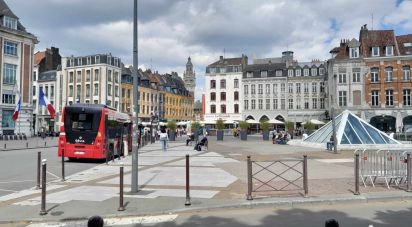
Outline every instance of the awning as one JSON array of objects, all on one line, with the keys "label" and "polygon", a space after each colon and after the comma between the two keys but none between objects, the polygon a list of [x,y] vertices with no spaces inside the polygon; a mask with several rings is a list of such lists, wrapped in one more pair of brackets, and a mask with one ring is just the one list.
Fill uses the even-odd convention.
[{"label": "awning", "polygon": [[285,123],[276,119],[272,119],[268,121],[268,123],[273,124],[283,124]]},{"label": "awning", "polygon": [[[315,125],[324,125],[325,123],[316,119],[311,119],[310,122]],[[306,124],[306,121],[302,123],[303,125]]]},{"label": "awning", "polygon": [[233,124],[238,123],[232,120],[226,120],[225,119],[224,124]]},{"label": "awning", "polygon": [[257,121],[252,119],[248,119],[250,120],[246,120],[247,123],[252,124],[261,124]]},{"label": "awning", "polygon": [[183,122],[178,122],[177,125],[180,126],[185,126],[189,123],[191,122],[188,121],[181,121]]}]

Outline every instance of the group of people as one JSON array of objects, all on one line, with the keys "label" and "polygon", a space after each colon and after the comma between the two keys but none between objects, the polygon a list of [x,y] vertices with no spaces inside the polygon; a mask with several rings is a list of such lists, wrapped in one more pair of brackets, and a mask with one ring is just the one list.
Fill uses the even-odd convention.
[{"label": "group of people", "polygon": [[283,131],[276,132],[278,131],[273,131],[272,136],[273,145],[274,144],[285,144],[291,139],[291,135],[287,132]]}]

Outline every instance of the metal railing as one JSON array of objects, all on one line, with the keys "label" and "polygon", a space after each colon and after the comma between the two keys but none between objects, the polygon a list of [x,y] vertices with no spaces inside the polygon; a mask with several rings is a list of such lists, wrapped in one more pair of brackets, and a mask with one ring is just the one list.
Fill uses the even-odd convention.
[{"label": "metal railing", "polygon": [[247,199],[249,200],[253,199],[252,193],[272,192],[283,191],[298,191],[303,190],[305,198],[308,194],[308,181],[307,158],[305,154],[302,159],[286,159],[270,161],[252,161],[250,156],[247,157],[247,165],[248,187]]}]

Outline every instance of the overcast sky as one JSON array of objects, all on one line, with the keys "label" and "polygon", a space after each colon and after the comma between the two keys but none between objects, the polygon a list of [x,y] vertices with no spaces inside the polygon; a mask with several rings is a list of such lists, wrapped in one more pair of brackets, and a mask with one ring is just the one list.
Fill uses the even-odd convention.
[{"label": "overcast sky", "polygon": [[[139,26],[139,66],[156,70],[160,73],[175,71],[182,77],[188,55],[192,57],[197,76],[198,91],[196,95],[199,99],[204,86],[204,74],[206,65],[213,63],[225,52],[225,57],[237,57],[244,53],[251,59],[254,54],[257,58],[277,57],[286,49],[294,51],[297,61],[309,61],[313,59],[328,60],[330,48],[338,45],[341,38],[358,38],[360,27],[364,24],[368,24],[368,28],[372,29],[372,13],[373,15],[373,29],[394,29],[397,35],[412,33],[412,1],[385,0],[216,0],[139,0]],[[133,22],[133,0],[5,0],[27,30],[37,36],[40,42],[35,49],[42,50],[51,46],[59,47],[63,56],[75,56],[99,53],[110,53],[121,58],[125,64],[132,64]]]}]

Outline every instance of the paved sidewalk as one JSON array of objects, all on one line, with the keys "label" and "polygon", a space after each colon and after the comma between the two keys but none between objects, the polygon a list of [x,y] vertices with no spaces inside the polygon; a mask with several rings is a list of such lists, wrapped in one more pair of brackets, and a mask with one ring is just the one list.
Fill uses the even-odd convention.
[{"label": "paved sidewalk", "polygon": [[[40,206],[40,190],[31,189],[8,195],[0,198],[0,222],[9,222],[27,224],[31,221],[41,222],[50,221],[87,219],[89,216],[97,214],[107,217],[165,214],[196,209],[202,210],[206,209],[230,207],[250,207],[263,205],[288,206],[294,206],[303,204],[347,202],[365,202],[377,200],[397,200],[410,199],[412,195],[396,188],[387,189],[382,186],[361,188],[362,196],[353,196],[353,165],[350,151],[336,155],[323,151],[314,150],[310,151],[290,146],[280,145],[272,145],[268,142],[253,140],[241,144],[236,140],[227,138],[223,141],[216,141],[211,137],[209,144],[209,150],[200,152],[193,150],[193,146],[185,146],[182,141],[170,142],[167,152],[161,151],[158,143],[148,145],[139,150],[139,180],[140,192],[136,194],[129,194],[130,186],[131,156],[92,168],[68,177],[64,183],[59,180],[50,183],[47,187],[47,204],[48,214],[44,216],[39,216]],[[300,191],[281,193],[274,193],[256,194],[253,201],[244,200],[247,188],[246,165],[246,156],[251,155],[254,160],[269,160],[296,157],[302,157],[303,153],[309,156],[309,198],[303,198]],[[119,204],[119,183],[118,172],[121,165],[125,166],[125,196],[126,210],[122,212],[117,211]],[[190,154],[190,175],[192,206],[185,206],[185,154]]]}]

